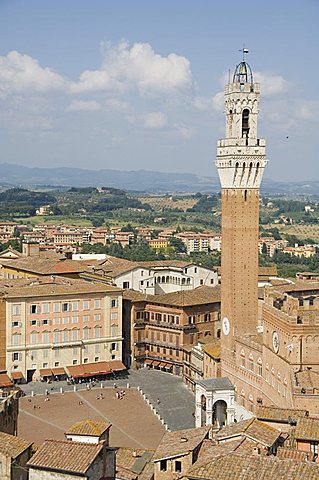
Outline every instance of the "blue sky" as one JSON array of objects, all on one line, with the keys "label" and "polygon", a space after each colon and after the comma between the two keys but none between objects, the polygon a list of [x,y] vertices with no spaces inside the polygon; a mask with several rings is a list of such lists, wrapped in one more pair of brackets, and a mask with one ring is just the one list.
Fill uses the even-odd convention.
[{"label": "blue sky", "polygon": [[306,180],[319,178],[317,138],[319,114],[318,71],[318,36],[319,4],[318,0],[245,1],[175,0],[0,0],[0,163],[6,162],[34,166],[77,166],[83,168],[133,170],[141,169],[217,175],[214,165],[217,139],[224,136],[224,122],[222,91],[229,67],[232,72],[242,57],[238,51],[244,43],[250,52],[247,58],[262,88],[259,136],[266,138],[268,164],[266,176],[279,180]]}]

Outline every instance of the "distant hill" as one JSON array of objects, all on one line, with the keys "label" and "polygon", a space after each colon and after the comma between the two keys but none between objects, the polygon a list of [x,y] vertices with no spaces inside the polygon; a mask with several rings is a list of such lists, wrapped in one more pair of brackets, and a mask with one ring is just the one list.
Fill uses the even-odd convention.
[{"label": "distant hill", "polygon": [[[95,170],[65,167],[51,168],[28,167],[15,164],[0,164],[0,185],[5,186],[33,187],[38,186],[67,186],[74,187],[105,186],[140,192],[158,193],[175,192],[195,193],[200,192],[205,193],[218,192],[220,188],[219,179],[215,177],[201,176],[189,173],[167,173],[143,170],[123,171],[107,169]],[[265,178],[262,184],[262,193],[277,194],[301,194],[310,195],[315,194],[319,195],[319,181],[299,182],[278,182]]]}]

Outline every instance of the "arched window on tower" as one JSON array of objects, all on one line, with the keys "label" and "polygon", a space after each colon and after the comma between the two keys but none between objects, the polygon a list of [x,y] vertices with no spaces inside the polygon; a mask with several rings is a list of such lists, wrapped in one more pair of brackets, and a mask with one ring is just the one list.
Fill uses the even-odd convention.
[{"label": "arched window on tower", "polygon": [[244,138],[248,139],[249,133],[249,113],[250,113],[248,109],[244,109],[242,113],[242,138]]}]

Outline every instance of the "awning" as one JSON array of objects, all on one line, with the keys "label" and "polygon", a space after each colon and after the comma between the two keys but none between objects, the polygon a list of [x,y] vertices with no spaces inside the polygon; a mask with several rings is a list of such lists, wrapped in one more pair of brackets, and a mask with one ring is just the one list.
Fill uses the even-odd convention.
[{"label": "awning", "polygon": [[115,372],[120,371],[126,370],[126,368],[124,364],[120,361],[119,360],[115,360],[113,361],[107,362],[111,371]]},{"label": "awning", "polygon": [[152,364],[152,360],[150,359],[145,359],[144,362],[145,365],[151,365]]},{"label": "awning", "polygon": [[9,377],[6,373],[1,373],[0,376],[0,388],[3,387],[9,387],[13,386],[13,383]]},{"label": "awning", "polygon": [[48,376],[52,376],[52,370],[48,368],[44,368],[39,370],[41,376],[43,377]]},{"label": "awning", "polygon": [[19,380],[24,378],[23,374],[21,373],[23,372],[17,371],[13,371],[15,372],[11,372],[11,378],[14,380]]},{"label": "awning", "polygon": [[158,367],[159,366],[161,362],[156,360],[154,360],[152,364],[153,367]]},{"label": "awning", "polygon": [[64,368],[62,367],[54,367],[56,368],[52,368],[52,374],[56,376],[61,375],[65,375],[66,373]]},{"label": "awning", "polygon": [[161,367],[159,368],[167,368],[168,364],[165,362],[161,362],[159,366]]},{"label": "awning", "polygon": [[71,376],[74,378],[79,378],[84,376],[85,374],[84,369],[84,365],[71,365],[73,366],[68,366],[66,367],[69,374]]}]

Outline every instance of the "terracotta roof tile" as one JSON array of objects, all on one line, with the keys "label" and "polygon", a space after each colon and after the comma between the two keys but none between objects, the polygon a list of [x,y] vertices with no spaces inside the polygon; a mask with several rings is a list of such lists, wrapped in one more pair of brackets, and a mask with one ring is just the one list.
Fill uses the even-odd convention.
[{"label": "terracotta roof tile", "polygon": [[124,480],[134,480],[138,478],[140,480],[151,480],[154,475],[154,467],[152,461],[154,454],[154,450],[147,450],[128,448],[121,448],[116,449],[116,472],[117,470],[116,478],[120,478]]},{"label": "terracotta roof tile", "polygon": [[308,410],[289,409],[276,407],[258,406],[256,417],[261,420],[268,420],[280,422],[284,422],[288,423],[288,417],[293,420],[297,421],[297,418],[304,417],[308,415]]},{"label": "terracotta roof tile", "polygon": [[251,439],[259,443],[268,447],[272,446],[280,435],[281,433],[280,431],[260,421],[255,418],[250,419],[240,422],[234,423],[227,426],[222,429],[216,434],[215,438],[219,441],[240,436],[246,437]]},{"label": "terracotta roof tile", "polygon": [[202,427],[200,428],[195,428],[184,430],[177,431],[173,432],[166,432],[163,436],[161,441],[155,453],[154,457],[154,461],[181,455],[186,454],[193,451],[204,440],[208,433],[211,427]]},{"label": "terracotta roof tile", "polygon": [[8,260],[1,260],[1,264],[8,267],[12,268],[16,270],[20,270],[41,275],[47,275],[63,273],[80,273],[84,271],[83,266],[79,262],[67,259],[63,259],[35,257],[22,257],[18,259]]},{"label": "terracotta roof tile", "polygon": [[292,460],[281,460],[275,457],[256,455],[244,455],[233,453],[233,454],[220,457],[213,461],[209,461],[204,465],[197,467],[196,463],[190,468],[186,475],[187,478],[192,479],[219,480],[240,480],[238,479],[253,480],[259,479],[266,480],[319,480],[319,469],[316,464],[304,463]]},{"label": "terracotta roof tile", "polygon": [[281,459],[291,459],[299,461],[305,462],[309,460],[308,455],[312,452],[309,452],[293,449],[281,447],[277,449],[277,453],[276,456]]},{"label": "terracotta roof tile", "polygon": [[98,420],[94,420],[86,419],[73,424],[65,433],[65,435],[73,435],[92,436],[96,436],[100,437],[106,430],[110,428],[111,424]]},{"label": "terracotta roof tile", "polygon": [[208,355],[214,358],[220,358],[221,354],[221,344],[220,339],[214,339],[214,340],[208,343],[205,343],[203,346],[203,351]]},{"label": "terracotta roof tile", "polygon": [[85,474],[95,459],[105,446],[102,444],[92,444],[68,441],[56,440],[46,440],[29,461],[27,465],[35,468],[44,470],[48,469],[63,472],[69,472]]},{"label": "terracotta roof tile", "polygon": [[102,293],[118,293],[122,291],[120,288],[102,283],[98,282],[94,283],[79,279],[73,279],[47,276],[24,279],[0,280],[0,291],[6,298],[35,297],[43,297],[59,295],[69,295]]},{"label": "terracotta roof tile", "polygon": [[170,305],[180,307],[184,307],[196,305],[203,305],[220,302],[221,296],[219,285],[214,287],[205,286],[201,286],[191,290],[179,291],[165,294],[153,295],[149,295],[129,290],[124,291],[123,298],[135,302],[146,301],[144,302],[166,305]]},{"label": "terracotta roof tile", "polygon": [[297,422],[297,425],[295,431],[295,438],[298,439],[308,440],[319,441],[319,418],[313,418],[309,417],[307,418],[299,418]]},{"label": "terracotta roof tile", "polygon": [[24,440],[19,437],[14,436],[0,431],[0,453],[8,456],[14,459],[16,458],[28,448],[32,445],[32,443]]}]

